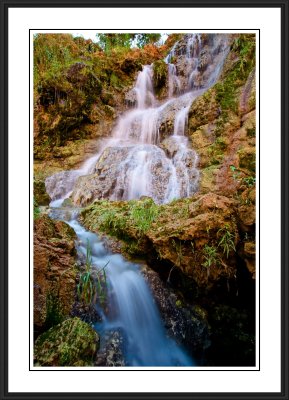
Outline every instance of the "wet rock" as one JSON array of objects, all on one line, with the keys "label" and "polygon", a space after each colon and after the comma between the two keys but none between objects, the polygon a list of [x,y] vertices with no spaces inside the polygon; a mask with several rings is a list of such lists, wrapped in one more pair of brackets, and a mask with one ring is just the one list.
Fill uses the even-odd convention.
[{"label": "wet rock", "polygon": [[45,183],[46,190],[52,200],[61,199],[69,192],[73,189],[76,181],[80,174],[80,170],[65,171],[59,172],[46,178]]},{"label": "wet rock", "polygon": [[179,344],[184,346],[194,358],[197,358],[199,363],[204,362],[206,351],[210,345],[210,328],[207,321],[206,312],[202,310],[199,306],[193,306],[188,304],[184,299],[180,297],[169,287],[168,283],[164,283],[156,272],[144,265],[142,267],[142,274],[147,281],[150,287],[159,309],[166,329],[169,335]]},{"label": "wet rock", "polygon": [[126,366],[125,362],[122,349],[123,349],[123,338],[122,334],[120,330],[109,330],[111,331],[106,331],[102,338],[101,348],[99,349],[95,363],[96,366],[119,367]]},{"label": "wet rock", "polygon": [[[75,204],[82,205],[86,205],[97,199],[106,199],[117,200],[133,198],[137,198],[144,194],[143,184],[141,179],[147,179],[146,183],[147,185],[146,191],[159,203],[163,202],[165,196],[164,187],[168,186],[170,175],[170,162],[165,155],[164,151],[153,145],[139,145],[131,147],[110,147],[105,149],[95,166],[93,175],[81,176],[77,181],[71,196]],[[141,175],[139,179],[135,179],[135,169],[141,157],[146,165],[147,165],[146,176]]]},{"label": "wet rock", "polygon": [[135,107],[137,104],[137,95],[135,90],[134,88],[125,93],[125,102],[128,107]]},{"label": "wet rock", "polygon": [[99,347],[99,337],[96,331],[90,326],[78,318],[74,318],[63,321],[61,324],[51,328],[36,339],[34,350],[34,366],[93,366],[96,354]]}]

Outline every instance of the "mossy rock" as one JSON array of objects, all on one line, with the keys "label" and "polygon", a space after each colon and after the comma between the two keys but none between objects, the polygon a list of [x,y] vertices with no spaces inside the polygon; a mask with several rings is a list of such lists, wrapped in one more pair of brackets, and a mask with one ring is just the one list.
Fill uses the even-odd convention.
[{"label": "mossy rock", "polygon": [[65,321],[42,334],[36,339],[34,350],[34,364],[37,366],[93,366],[96,353],[99,348],[99,336],[95,330],[89,325],[78,318],[72,318]]},{"label": "mossy rock", "polygon": [[216,186],[216,175],[219,169],[217,166],[212,165],[212,166],[203,169],[201,172],[200,191],[203,193],[212,192],[215,190]]},{"label": "mossy rock", "polygon": [[254,147],[248,147],[241,149],[238,152],[240,169],[241,168],[243,168],[248,170],[253,173],[255,172],[256,156],[256,152]]},{"label": "mossy rock", "polygon": [[37,204],[40,205],[49,205],[50,201],[50,198],[46,191],[45,184],[44,180],[39,179],[35,179],[33,184],[34,192],[34,198]]}]

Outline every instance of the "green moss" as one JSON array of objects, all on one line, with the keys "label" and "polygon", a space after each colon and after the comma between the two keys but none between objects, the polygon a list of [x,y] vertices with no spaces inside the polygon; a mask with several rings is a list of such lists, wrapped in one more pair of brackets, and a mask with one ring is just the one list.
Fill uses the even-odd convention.
[{"label": "green moss", "polygon": [[59,298],[55,292],[52,291],[47,293],[46,300],[46,313],[45,328],[48,329],[62,322],[64,317],[63,312]]},{"label": "green moss", "polygon": [[163,60],[157,60],[153,65],[153,77],[154,87],[157,92],[159,92],[166,84],[168,72],[167,65]]},{"label": "green moss", "polygon": [[94,362],[94,358],[99,346],[99,339],[98,335],[89,325],[77,318],[73,318],[65,321],[50,329],[38,337],[35,343],[34,354],[35,365],[48,366],[92,366]]},{"label": "green moss", "polygon": [[253,128],[247,128],[247,135],[250,137],[255,137],[256,135],[256,131],[255,127]]},{"label": "green moss", "polygon": [[137,237],[142,237],[145,232],[149,229],[152,223],[156,218],[158,214],[158,206],[149,198],[145,198],[140,200],[134,200],[126,202],[119,202],[97,201],[82,211],[82,216],[85,223],[93,229],[97,228],[109,234],[117,237],[123,240],[127,240],[131,237],[128,232],[132,230]]},{"label": "green moss", "polygon": [[201,176],[200,189],[206,192],[214,191],[215,185],[215,178],[216,174],[218,171],[218,166],[214,165],[210,165],[209,167],[205,168],[201,171]]},{"label": "green moss", "polygon": [[34,198],[38,205],[48,205],[50,201],[50,197],[49,196],[46,192],[45,184],[44,180],[40,179],[34,179],[33,186],[34,194]]},{"label": "green moss", "polygon": [[40,212],[40,208],[39,210],[38,204],[35,198],[34,197],[33,210],[33,216],[34,220],[38,218],[39,217],[41,213]]},{"label": "green moss", "polygon": [[231,50],[235,52],[237,59],[232,68],[226,75],[222,81],[217,83],[214,87],[216,91],[216,98],[220,106],[222,111],[226,111],[230,110],[236,113],[238,108],[238,100],[237,96],[238,94],[237,89],[245,83],[251,71],[255,65],[255,36],[249,35],[240,35],[232,44]]},{"label": "green moss", "polygon": [[241,149],[238,151],[239,161],[240,168],[243,168],[248,170],[251,172],[255,173],[256,155],[255,148],[247,147],[249,148],[245,148]]}]

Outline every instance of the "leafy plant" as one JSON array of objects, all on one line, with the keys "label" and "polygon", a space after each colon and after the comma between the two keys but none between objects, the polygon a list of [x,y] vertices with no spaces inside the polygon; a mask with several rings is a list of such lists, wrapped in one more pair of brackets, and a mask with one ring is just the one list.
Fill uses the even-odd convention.
[{"label": "leafy plant", "polygon": [[256,180],[256,178],[252,176],[247,177],[243,178],[243,182],[249,187],[251,187],[255,186]]},{"label": "leafy plant", "polygon": [[238,168],[232,165],[230,165],[230,169],[233,173],[232,176],[234,180],[238,180],[240,178],[241,172]]},{"label": "leafy plant", "polygon": [[232,234],[229,230],[229,228],[227,224],[225,227],[218,230],[218,236],[221,236],[219,241],[218,243],[218,247],[220,247],[223,249],[223,253],[226,254],[227,259],[231,251],[236,251],[236,250],[234,242],[234,234]]},{"label": "leafy plant", "polygon": [[203,251],[203,253],[205,260],[202,264],[204,267],[209,268],[213,265],[215,265],[218,263],[218,259],[217,248],[213,246],[205,245]]}]

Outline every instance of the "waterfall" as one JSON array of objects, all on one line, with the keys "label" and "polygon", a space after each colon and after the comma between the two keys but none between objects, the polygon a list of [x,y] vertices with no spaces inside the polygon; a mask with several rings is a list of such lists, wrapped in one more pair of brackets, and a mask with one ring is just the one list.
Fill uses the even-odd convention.
[{"label": "waterfall", "polygon": [[104,140],[98,153],[86,161],[79,170],[59,172],[46,179],[46,189],[52,200],[51,206],[57,207],[52,211],[52,217],[66,220],[77,234],[77,246],[80,256],[85,257],[88,240],[91,248],[93,269],[99,269],[106,265],[108,306],[109,312],[102,311],[102,321],[95,326],[101,337],[104,332],[119,330],[124,340],[123,352],[127,366],[193,366],[194,362],[181,347],[168,337],[149,288],[141,274],[139,266],[126,260],[119,254],[111,254],[97,235],[87,231],[76,221],[76,215],[71,219],[65,215],[65,209],[59,208],[64,198],[70,196],[75,204],[84,205],[96,199],[124,200],[137,199],[144,195],[152,197],[156,203],[165,203],[177,198],[190,196],[197,191],[199,178],[198,163],[198,156],[192,147],[186,134],[189,110],[193,101],[216,82],[221,70],[228,51],[226,35],[211,35],[210,45],[203,43],[201,34],[189,34],[175,44],[165,59],[168,67],[168,97],[160,102],[153,92],[153,66],[145,65],[137,77],[134,89],[137,106],[120,116],[110,138]]},{"label": "waterfall", "polygon": [[[197,168],[198,156],[185,136],[187,128],[189,110],[193,101],[215,83],[220,73],[229,48],[226,35],[209,35],[207,42],[203,41],[201,34],[188,34],[175,44],[165,59],[168,67],[167,98],[161,102],[156,98],[153,87],[153,65],[145,65],[138,75],[133,89],[136,99],[136,107],[126,112],[119,117],[110,139],[104,141],[98,153],[90,159],[78,170],[61,172],[46,179],[46,188],[53,201],[70,196],[75,204],[85,205],[94,199],[107,198],[113,200],[126,200],[140,197],[144,195],[152,197],[156,203],[166,203],[177,197],[185,197],[190,196],[198,190],[198,184],[199,174]],[[173,155],[170,149],[172,145],[174,149]]]}]

